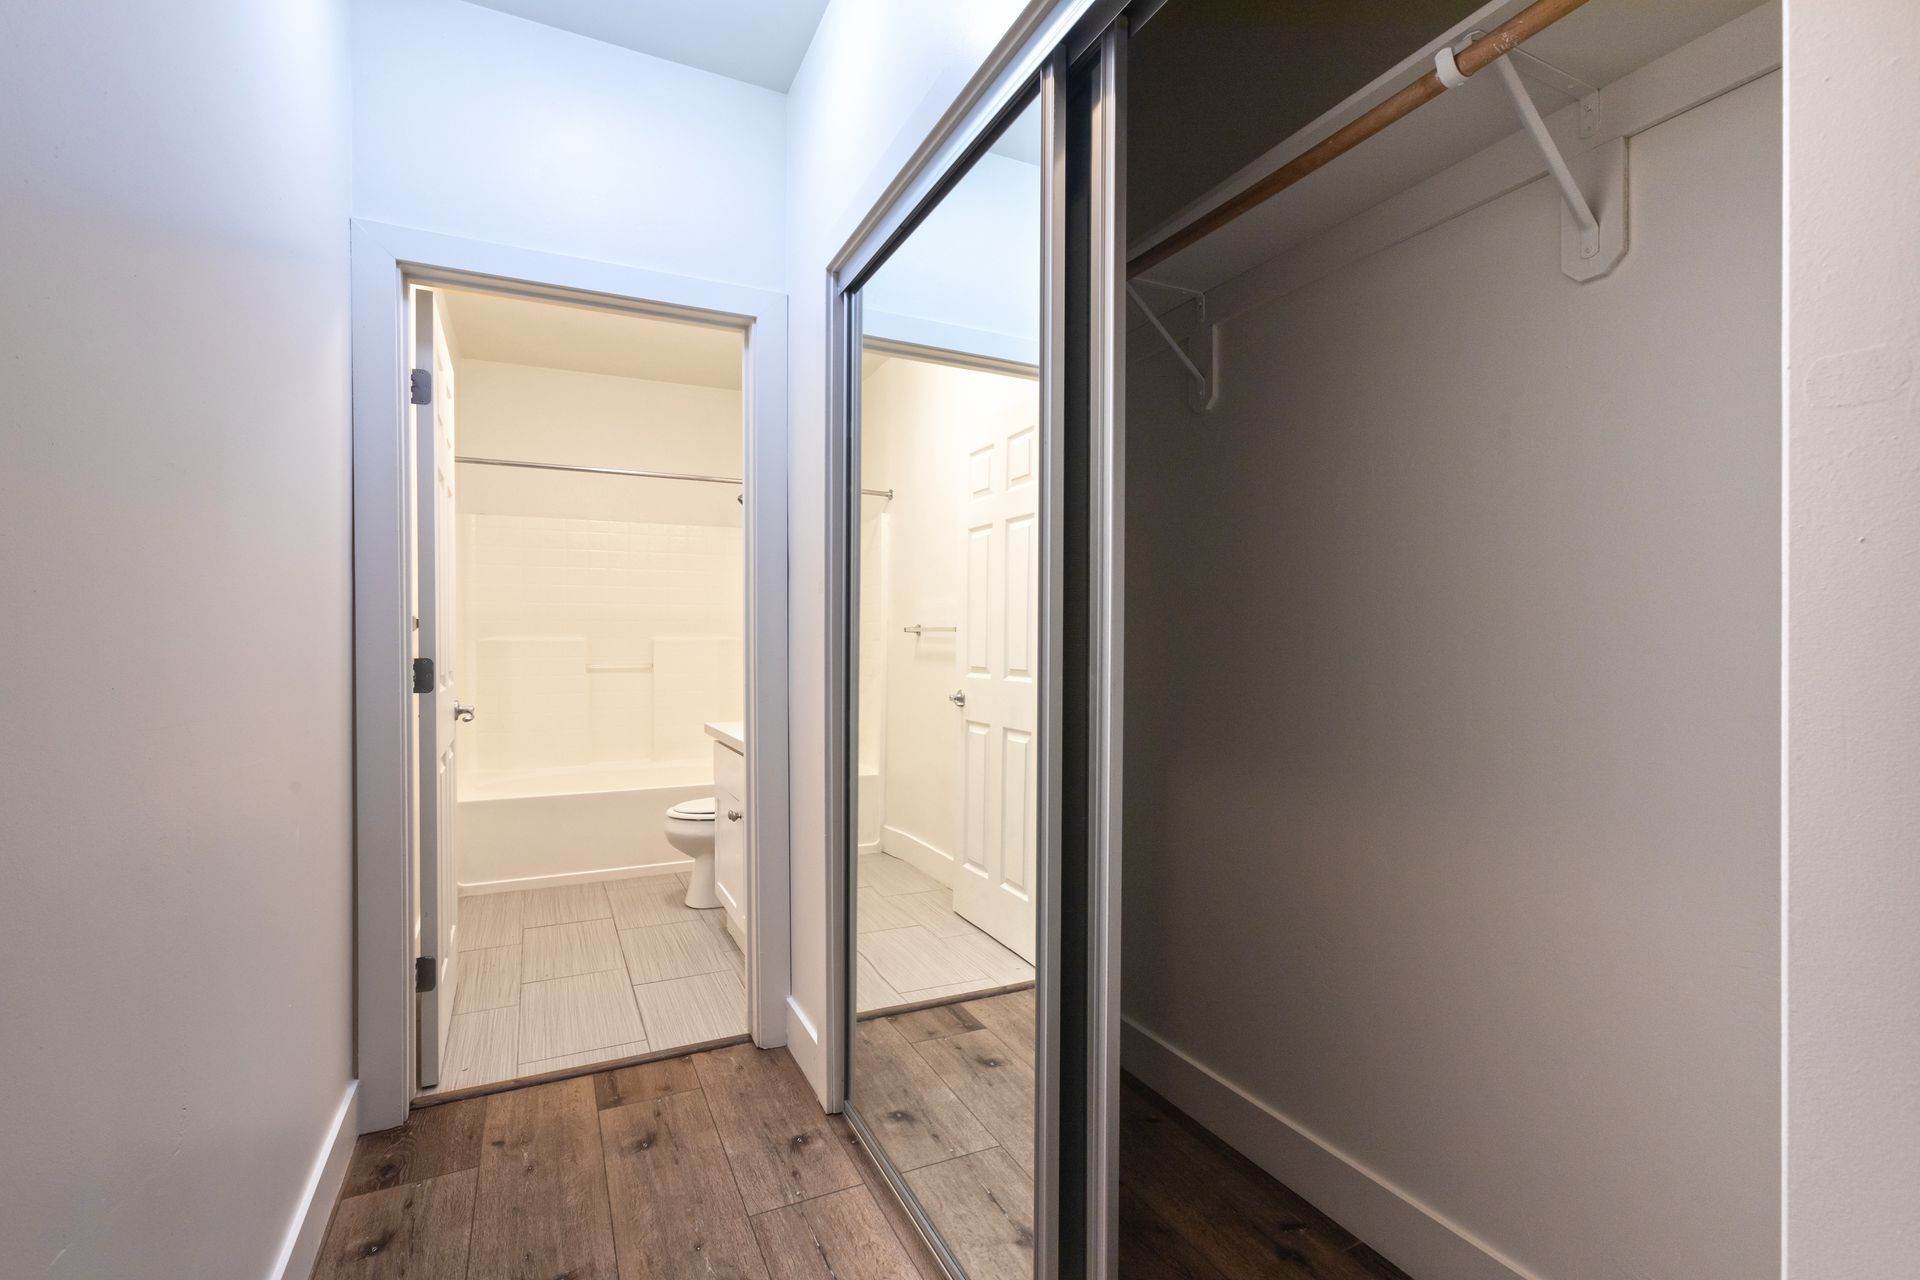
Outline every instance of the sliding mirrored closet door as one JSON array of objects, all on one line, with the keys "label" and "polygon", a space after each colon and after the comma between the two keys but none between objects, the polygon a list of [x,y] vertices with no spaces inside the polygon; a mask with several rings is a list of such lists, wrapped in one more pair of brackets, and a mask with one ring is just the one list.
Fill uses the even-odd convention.
[{"label": "sliding mirrored closet door", "polygon": [[967,1276],[1031,1275],[1035,1226],[1037,1005],[1043,474],[1041,347],[1043,200],[1041,99],[1035,93],[859,287],[853,423],[861,500],[850,540],[857,595],[853,803],[856,848],[850,878],[854,993],[848,1100],[880,1153]]},{"label": "sliding mirrored closet door", "polygon": [[946,1268],[969,1279],[1103,1275],[1110,1264],[1111,1052],[1109,949],[1114,825],[1107,817],[1118,731],[1117,608],[1118,376],[1118,33],[1055,54],[843,291],[844,522],[840,537],[845,631],[842,843],[846,872],[845,1111]]}]

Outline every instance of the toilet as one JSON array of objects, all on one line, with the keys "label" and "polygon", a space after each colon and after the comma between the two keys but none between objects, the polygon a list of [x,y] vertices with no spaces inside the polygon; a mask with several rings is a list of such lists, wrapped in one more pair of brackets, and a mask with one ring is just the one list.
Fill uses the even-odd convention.
[{"label": "toilet", "polygon": [[714,833],[715,827],[715,800],[711,795],[673,805],[668,811],[665,823],[665,838],[673,848],[693,859],[685,902],[689,908],[708,909],[722,906],[715,889]]}]

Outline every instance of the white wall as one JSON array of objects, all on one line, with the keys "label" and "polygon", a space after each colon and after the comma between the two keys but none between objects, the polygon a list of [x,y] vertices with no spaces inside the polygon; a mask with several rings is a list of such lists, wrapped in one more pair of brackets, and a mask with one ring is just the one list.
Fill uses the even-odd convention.
[{"label": "white wall", "polygon": [[[894,490],[887,503],[883,626],[876,638],[881,645],[878,725],[869,724],[863,702],[863,730],[880,734],[880,847],[951,885],[962,845],[964,743],[961,716],[947,698],[960,684],[956,633],[904,634],[904,626],[954,627],[962,617],[965,587],[965,461],[981,420],[1034,419],[1039,396],[1034,379],[904,357],[893,357],[871,363],[862,387],[863,486]],[[867,650],[862,653],[863,696],[867,691]]]},{"label": "white wall", "polygon": [[1913,1272],[1914,1206],[1920,1203],[1920,1028],[1915,999],[1920,982],[1920,867],[1914,835],[1920,826],[1920,687],[1913,678],[1920,645],[1920,488],[1914,369],[1920,365],[1920,259],[1913,240],[1913,138],[1920,127],[1920,26],[1909,3],[1872,0],[1839,5],[1797,0],[1788,21],[1789,125],[1788,245],[1789,579],[1788,1245],[1793,1280],[1893,1280]]},{"label": "white wall", "polygon": [[579,257],[776,290],[782,288],[784,186],[783,95],[456,0],[354,0],[354,213],[357,217]]},{"label": "white wall", "polygon": [[[713,387],[467,358],[458,363],[460,455],[739,477],[743,466],[743,402],[740,388]],[[547,515],[562,511],[588,518],[634,520],[643,518],[737,527],[743,522],[739,487],[543,471],[466,466],[461,469],[458,505],[463,512],[505,515]]]},{"label": "white wall", "polygon": [[[1632,139],[1632,251],[1613,277],[1581,287],[1558,271],[1559,197],[1541,180],[1228,323],[1222,407],[1197,418],[1164,351],[1134,369],[1130,384],[1124,1001],[1127,1018],[1528,1274],[1554,1280],[1621,1275],[1746,1280],[1769,1273],[1777,1250],[1779,685],[1779,75],[1712,101]],[[1503,1273],[1413,1256],[1348,1222],[1422,1280]]]},{"label": "white wall", "polygon": [[828,711],[824,693],[826,627],[825,582],[827,264],[1021,10],[1017,0],[933,0],[908,6],[885,0],[832,0],[788,96],[786,142],[789,194],[785,266],[790,309],[790,597],[791,745],[793,1015],[789,1020],[789,1048],[818,1091],[824,1092],[828,938],[824,752]]},{"label": "white wall", "polygon": [[0,15],[0,352],[0,694],[0,1007],[6,1010],[0,1041],[0,1230],[10,1275],[245,1278],[278,1273],[288,1230],[347,1095],[352,1068],[349,426],[347,403],[348,82],[344,7],[329,0],[198,0],[174,5],[10,4]]}]

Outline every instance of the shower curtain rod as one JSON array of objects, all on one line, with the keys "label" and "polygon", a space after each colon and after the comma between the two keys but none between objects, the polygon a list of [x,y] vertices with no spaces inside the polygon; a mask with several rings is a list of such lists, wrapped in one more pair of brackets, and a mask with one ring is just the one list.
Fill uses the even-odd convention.
[{"label": "shower curtain rod", "polygon": [[[1127,274],[1135,277],[1212,234],[1447,91],[1449,86],[1437,69],[1432,69],[1243,190],[1129,260]],[[1483,38],[1463,48],[1453,58],[1459,84],[1582,5],[1587,0],[1537,0]]]},{"label": "shower curtain rod", "polygon": [[[741,478],[703,474],[600,467],[469,456],[456,456],[456,462],[463,464],[558,471],[741,486],[745,483]],[[861,489],[864,495],[893,499],[894,491],[889,489]]]}]

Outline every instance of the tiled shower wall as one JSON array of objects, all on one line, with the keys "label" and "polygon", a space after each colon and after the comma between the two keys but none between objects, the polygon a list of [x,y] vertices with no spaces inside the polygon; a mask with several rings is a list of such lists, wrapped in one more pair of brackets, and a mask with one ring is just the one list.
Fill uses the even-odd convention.
[{"label": "tiled shower wall", "polygon": [[460,606],[469,665],[466,685],[481,711],[462,756],[462,772],[570,767],[591,762],[703,760],[709,746],[701,727],[708,720],[740,719],[742,712],[744,600],[742,531],[739,527],[472,513],[459,518]]}]

